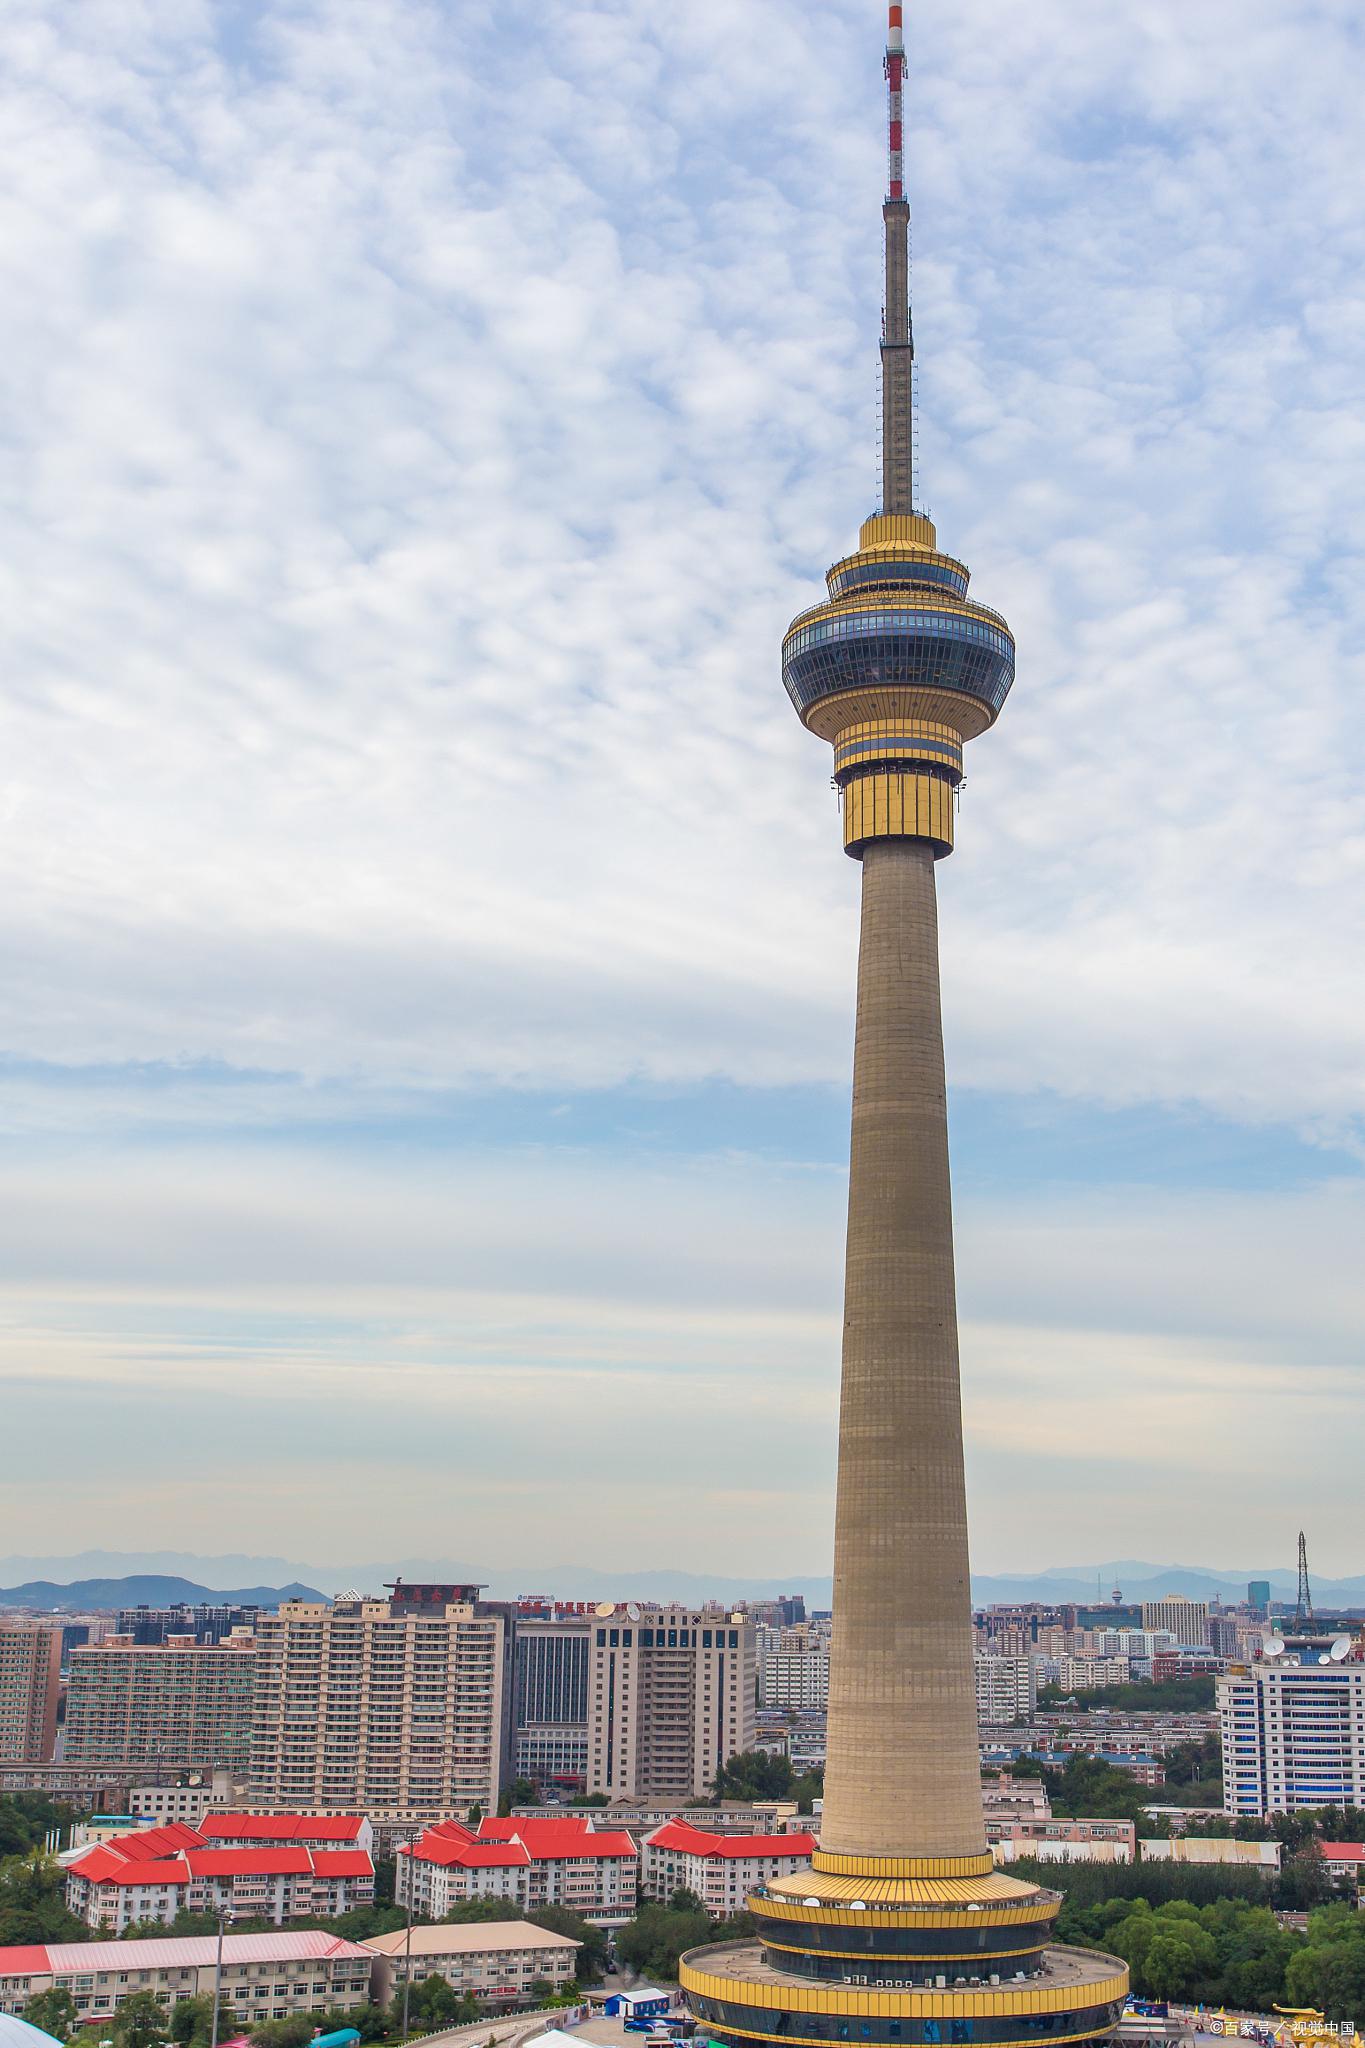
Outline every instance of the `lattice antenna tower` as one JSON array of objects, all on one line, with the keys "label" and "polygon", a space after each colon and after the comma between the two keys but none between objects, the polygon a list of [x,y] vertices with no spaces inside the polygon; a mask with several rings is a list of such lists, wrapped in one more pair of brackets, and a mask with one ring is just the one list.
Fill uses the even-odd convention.
[{"label": "lattice antenna tower", "polygon": [[1298,1589],[1295,1619],[1297,1623],[1311,1622],[1314,1617],[1308,1568],[1305,1532],[1300,1531],[1298,1538]]}]

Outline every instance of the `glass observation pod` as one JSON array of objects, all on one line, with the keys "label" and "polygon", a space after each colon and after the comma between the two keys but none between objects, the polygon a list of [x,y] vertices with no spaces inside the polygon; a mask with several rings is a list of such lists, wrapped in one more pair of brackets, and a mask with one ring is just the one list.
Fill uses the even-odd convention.
[{"label": "glass observation pod", "polygon": [[794,620],[783,645],[783,681],[793,704],[802,715],[821,698],[863,689],[951,690],[979,701],[995,719],[1014,680],[1015,644],[1004,620],[986,608],[969,602],[950,609],[939,599],[904,589],[897,591],[869,592],[858,600],[815,608]]}]

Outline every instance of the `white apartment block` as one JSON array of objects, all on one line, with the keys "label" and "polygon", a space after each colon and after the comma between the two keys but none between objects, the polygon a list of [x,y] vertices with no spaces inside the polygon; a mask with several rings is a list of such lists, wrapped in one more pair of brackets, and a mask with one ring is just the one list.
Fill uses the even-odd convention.
[{"label": "white apartment block", "polygon": [[726,1919],[744,1910],[745,1899],[758,1885],[808,1869],[818,1843],[815,1834],[739,1835],[709,1833],[680,1817],[671,1820],[645,1838],[641,1846],[641,1888],[646,1896],[665,1903],[681,1887],[699,1898],[712,1918]]},{"label": "white apartment block", "polygon": [[710,1793],[718,1771],[731,1756],[755,1746],[757,1653],[754,1624],[743,1614],[631,1605],[601,1612],[591,1626],[588,1715],[588,1791],[625,1801],[658,1798],[681,1803]]},{"label": "white apartment block", "polygon": [[1365,1805],[1365,1665],[1356,1663],[1292,1664],[1273,1661],[1220,1676],[1216,1686],[1223,1755],[1224,1807],[1229,1814],[1257,1815],[1316,1807]]},{"label": "white apartment block", "polygon": [[1207,1643],[1209,1611],[1207,1602],[1191,1600],[1178,1596],[1171,1596],[1152,1602],[1144,1602],[1140,1605],[1143,1630],[1169,1631],[1180,1645],[1201,1645]]},{"label": "white apartment block", "polygon": [[985,1726],[1006,1724],[1030,1718],[1036,1709],[1037,1691],[1035,1660],[1030,1656],[1000,1656],[978,1653],[974,1656],[978,1724]]},{"label": "white apartment block", "polygon": [[396,1853],[395,1902],[441,1921],[464,1901],[475,1897],[507,1900],[509,1908],[522,1912],[549,1905],[563,1905],[594,1924],[615,1927],[633,1918],[637,1899],[639,1858],[634,1838],[624,1829],[597,1829],[582,1815],[549,1818],[485,1818],[476,1830],[454,1820],[436,1824],[413,1843],[399,1845]]},{"label": "white apartment block", "polygon": [[277,1614],[260,1617],[257,1638],[256,1704],[249,1781],[251,1803],[284,1808],[380,1812],[396,1808],[436,1815],[497,1807],[503,1758],[505,1626],[501,1613],[481,1611],[473,1587],[400,1588],[393,1600],[342,1599],[332,1604],[284,1601]]}]

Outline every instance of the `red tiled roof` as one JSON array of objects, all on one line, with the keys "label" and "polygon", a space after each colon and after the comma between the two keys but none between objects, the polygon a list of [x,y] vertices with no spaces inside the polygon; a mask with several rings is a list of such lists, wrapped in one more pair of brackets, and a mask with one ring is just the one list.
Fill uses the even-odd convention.
[{"label": "red tiled roof", "polygon": [[636,1850],[631,1837],[624,1831],[594,1830],[586,1822],[571,1818],[559,1819],[522,1818],[480,1822],[480,1840],[520,1841],[535,1861],[591,1857],[603,1858],[634,1857]]},{"label": "red tiled roof", "polygon": [[319,1877],[374,1877],[374,1861],[367,1851],[353,1849],[320,1849],[312,1852],[313,1869]]},{"label": "red tiled roof", "polygon": [[89,1858],[69,1867],[77,1874],[97,1884],[111,1884],[125,1886],[184,1886],[190,1882],[189,1867],[183,1858],[175,1857],[143,1862],[124,1862],[116,1859],[95,1871],[88,1867]]},{"label": "red tiled roof", "polygon": [[412,1852],[419,1861],[442,1867],[480,1868],[489,1867],[510,1867],[529,1864],[531,1858],[521,1843],[461,1841],[444,1838],[433,1829],[419,1840]]},{"label": "red tiled roof", "polygon": [[543,1831],[560,1837],[591,1832],[587,1816],[570,1816],[558,1817],[487,1817],[479,1823],[479,1835],[486,1839],[510,1839],[519,1837],[530,1842],[530,1831]]},{"label": "red tiled roof", "polygon": [[50,1967],[47,1947],[42,1945],[0,1947],[0,1977],[49,1974]]},{"label": "red tiled roof", "polygon": [[281,1875],[310,1873],[313,1867],[311,1850],[298,1845],[265,1846],[254,1844],[241,1847],[218,1847],[187,1852],[186,1859],[194,1878],[240,1875]]},{"label": "red tiled roof", "polygon": [[1339,1843],[1324,1841],[1320,1845],[1324,1859],[1328,1861],[1349,1862],[1365,1862],[1365,1844],[1353,1843]]},{"label": "red tiled roof", "polygon": [[228,1812],[209,1812],[202,1819],[199,1832],[203,1838],[215,1841],[270,1841],[288,1843],[317,1842],[353,1843],[359,1838],[365,1819],[359,1815],[309,1815],[296,1813],[244,1814]]},{"label": "red tiled roof", "polygon": [[705,1857],[717,1857],[739,1860],[757,1857],[810,1857],[818,1846],[817,1837],[805,1832],[782,1834],[722,1834],[701,1830],[685,1820],[675,1818],[665,1823],[646,1839],[649,1846]]}]

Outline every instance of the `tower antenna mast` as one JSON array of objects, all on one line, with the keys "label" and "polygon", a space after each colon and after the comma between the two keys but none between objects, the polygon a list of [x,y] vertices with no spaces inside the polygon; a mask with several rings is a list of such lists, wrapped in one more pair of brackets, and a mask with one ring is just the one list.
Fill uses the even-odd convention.
[{"label": "tower antenna mast", "polygon": [[1298,1589],[1295,1619],[1297,1623],[1312,1622],[1314,1616],[1308,1570],[1305,1532],[1300,1531],[1298,1538]]},{"label": "tower antenna mast", "polygon": [[913,333],[909,299],[909,206],[904,187],[904,76],[903,7],[893,2],[889,7],[888,34],[884,65],[888,91],[888,189],[883,211],[885,230],[885,291],[881,348],[882,391],[883,513],[910,514],[914,509]]}]

